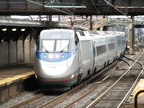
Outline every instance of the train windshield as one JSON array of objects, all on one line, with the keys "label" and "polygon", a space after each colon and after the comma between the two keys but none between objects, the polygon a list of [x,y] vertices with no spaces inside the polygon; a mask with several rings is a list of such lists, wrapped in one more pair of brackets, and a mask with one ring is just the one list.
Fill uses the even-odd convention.
[{"label": "train windshield", "polygon": [[48,40],[44,39],[43,38],[42,43],[41,47],[42,45],[41,50],[43,52],[65,52],[69,51],[69,40],[61,40],[57,39],[53,40]]}]

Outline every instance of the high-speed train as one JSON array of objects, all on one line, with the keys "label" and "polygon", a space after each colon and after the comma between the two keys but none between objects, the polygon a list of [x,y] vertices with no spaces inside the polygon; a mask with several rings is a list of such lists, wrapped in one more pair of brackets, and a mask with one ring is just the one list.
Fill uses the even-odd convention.
[{"label": "high-speed train", "polygon": [[40,34],[37,41],[36,55],[34,65],[35,72],[40,86],[43,88],[47,88],[49,90],[66,90],[70,88],[72,86],[79,83],[80,82],[84,79],[88,78],[92,75],[93,75],[98,71],[105,67],[120,57],[124,52],[126,48],[126,37],[124,32],[102,31],[85,31],[81,30],[65,29],[50,29],[48,30],[43,30]]}]

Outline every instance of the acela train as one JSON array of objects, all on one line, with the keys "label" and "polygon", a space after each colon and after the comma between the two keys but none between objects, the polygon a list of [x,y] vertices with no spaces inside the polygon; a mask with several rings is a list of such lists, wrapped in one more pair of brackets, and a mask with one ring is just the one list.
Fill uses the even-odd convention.
[{"label": "acela train", "polygon": [[65,90],[78,83],[84,79],[87,78],[108,65],[114,61],[121,56],[124,52],[126,48],[126,37],[124,32],[108,31],[85,31],[81,30],[63,29],[50,29],[48,30],[43,30],[40,34],[36,44],[37,44],[36,55],[34,65],[35,72],[40,86],[43,88],[48,88],[48,90],[54,89],[59,90]]}]

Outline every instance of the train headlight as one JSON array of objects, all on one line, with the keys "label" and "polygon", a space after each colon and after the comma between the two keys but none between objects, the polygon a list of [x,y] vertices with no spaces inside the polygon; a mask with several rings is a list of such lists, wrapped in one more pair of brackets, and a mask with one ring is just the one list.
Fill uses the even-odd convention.
[{"label": "train headlight", "polygon": [[48,57],[48,58],[53,59],[54,57],[54,55],[53,54],[49,54]]},{"label": "train headlight", "polygon": [[59,54],[56,54],[55,57],[56,58],[58,59],[60,56]]},{"label": "train headlight", "polygon": [[53,58],[57,59],[60,58],[60,55],[58,54],[49,54],[48,57],[50,59],[55,59]]},{"label": "train headlight", "polygon": [[71,79],[75,78],[74,77],[74,73],[72,76],[71,74]]},{"label": "train headlight", "polygon": [[35,77],[36,78],[38,78],[36,74]]}]

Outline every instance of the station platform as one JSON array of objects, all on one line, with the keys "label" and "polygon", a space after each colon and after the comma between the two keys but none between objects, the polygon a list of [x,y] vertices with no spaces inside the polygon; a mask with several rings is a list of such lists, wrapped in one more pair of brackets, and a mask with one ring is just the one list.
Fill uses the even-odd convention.
[{"label": "station platform", "polygon": [[[22,91],[24,90],[27,85],[25,84],[29,84],[29,85],[33,83],[34,82],[29,80],[32,79],[34,79],[34,74],[35,76],[33,63],[29,63],[27,64],[23,64],[7,67],[0,68],[0,102],[4,101],[8,98],[14,96],[18,94]],[[28,83],[29,82],[31,83]]]},{"label": "station platform", "polygon": [[25,78],[31,75],[34,75],[34,72],[33,63],[28,63],[30,64],[25,64],[17,65],[9,67],[0,68],[0,87],[4,85],[5,84],[11,83],[12,82],[16,80],[18,80],[22,78],[24,79]]},{"label": "station platform", "polygon": [[[136,108],[134,107],[135,103],[135,97],[138,92],[142,90],[144,90],[144,79],[142,79],[144,78],[140,79],[138,83],[132,93],[127,101],[127,102],[124,106],[123,108]],[[144,108],[144,92],[142,94],[141,92],[138,96],[137,101],[138,108]]]}]

